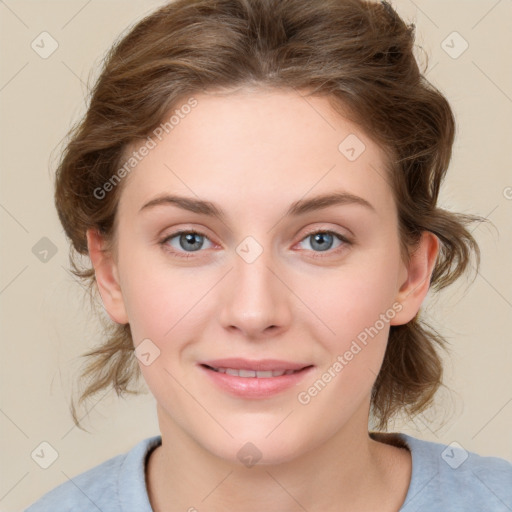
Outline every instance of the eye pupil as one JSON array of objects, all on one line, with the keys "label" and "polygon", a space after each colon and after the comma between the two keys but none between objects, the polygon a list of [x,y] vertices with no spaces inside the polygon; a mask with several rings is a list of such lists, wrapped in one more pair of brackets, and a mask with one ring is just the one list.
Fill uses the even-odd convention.
[{"label": "eye pupil", "polygon": [[[203,236],[196,233],[185,233],[187,234],[182,234],[180,237],[180,246],[184,249],[190,249],[193,251],[200,249],[202,243],[201,239],[198,243],[197,240],[194,244],[195,237],[203,238],[201,237]],[[183,239],[188,244],[190,244],[194,247],[187,247],[182,244]]]},{"label": "eye pupil", "polygon": [[[330,246],[332,243],[333,236],[331,234],[327,233],[317,233],[313,235],[313,237],[314,242],[312,243],[312,247],[315,248],[315,243],[316,244],[320,244],[316,247],[317,248],[322,251],[324,250],[328,250]],[[325,240],[327,236],[327,244]]]}]

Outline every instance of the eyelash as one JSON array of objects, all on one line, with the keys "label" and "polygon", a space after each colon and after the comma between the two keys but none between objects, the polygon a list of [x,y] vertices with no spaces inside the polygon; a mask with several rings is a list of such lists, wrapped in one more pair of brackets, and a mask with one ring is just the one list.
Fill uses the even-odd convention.
[{"label": "eyelash", "polygon": [[[309,237],[318,234],[328,234],[333,235],[339,239],[342,243],[338,248],[326,250],[327,256],[322,254],[324,251],[313,251],[313,258],[324,258],[336,254],[348,246],[352,245],[352,242],[343,235],[335,231],[322,229],[317,229],[307,233],[300,241],[301,242]],[[209,238],[204,233],[191,229],[186,229],[177,231],[168,235],[158,243],[163,249],[174,257],[186,259],[190,259],[194,257],[194,252],[202,252],[198,251],[187,252],[177,251],[169,249],[168,241],[182,234],[192,234],[201,236],[209,240]]]}]

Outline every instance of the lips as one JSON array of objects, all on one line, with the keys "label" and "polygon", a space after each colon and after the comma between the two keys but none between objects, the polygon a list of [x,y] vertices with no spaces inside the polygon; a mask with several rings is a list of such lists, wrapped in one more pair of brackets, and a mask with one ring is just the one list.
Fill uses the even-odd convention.
[{"label": "lips", "polygon": [[[300,363],[275,359],[253,360],[249,360],[241,358],[227,358],[225,359],[220,359],[204,361],[200,363],[215,370],[233,370],[239,372],[243,370],[253,372],[266,372],[270,371],[275,372],[284,372],[280,374],[290,373],[312,365],[309,363]],[[242,374],[241,376],[257,376],[250,374]]]},{"label": "lips", "polygon": [[249,378],[265,378],[278,377],[284,375],[289,375],[296,372],[301,370],[258,370],[238,369],[234,368],[212,367],[208,365],[204,365],[212,370],[220,373],[224,373],[235,376]]},{"label": "lips", "polygon": [[273,359],[257,360],[250,360],[239,358],[230,358],[205,361],[198,365],[209,379],[222,390],[236,396],[248,399],[265,399],[298,385],[305,377],[313,371],[314,365]]}]

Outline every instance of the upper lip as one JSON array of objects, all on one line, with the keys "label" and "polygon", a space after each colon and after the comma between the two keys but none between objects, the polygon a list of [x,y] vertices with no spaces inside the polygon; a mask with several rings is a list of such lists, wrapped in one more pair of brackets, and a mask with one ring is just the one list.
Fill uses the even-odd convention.
[{"label": "upper lip", "polygon": [[219,359],[203,361],[200,364],[206,365],[215,368],[227,368],[258,371],[273,370],[283,371],[286,370],[299,370],[308,366],[311,366],[311,364],[298,363],[294,362],[274,359],[254,360],[250,360],[241,358],[227,358],[225,359]]}]

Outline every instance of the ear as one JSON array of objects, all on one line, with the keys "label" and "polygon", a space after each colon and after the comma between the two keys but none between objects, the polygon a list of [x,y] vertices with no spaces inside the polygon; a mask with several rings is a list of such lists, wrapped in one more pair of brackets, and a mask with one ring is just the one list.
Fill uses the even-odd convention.
[{"label": "ear", "polygon": [[414,318],[418,312],[427,294],[430,287],[430,280],[436,262],[439,249],[439,241],[436,235],[428,231],[424,231],[421,236],[419,243],[410,257],[409,263],[404,268],[405,279],[401,285],[395,298],[395,301],[401,304],[402,308],[391,321],[391,325],[401,325],[405,324]]},{"label": "ear", "polygon": [[104,240],[97,230],[93,229],[87,229],[87,239],[89,256],[95,270],[96,281],[101,298],[105,308],[108,314],[113,321],[119,324],[124,324],[128,323],[128,319],[119,281],[118,269],[112,254],[103,250]]}]

